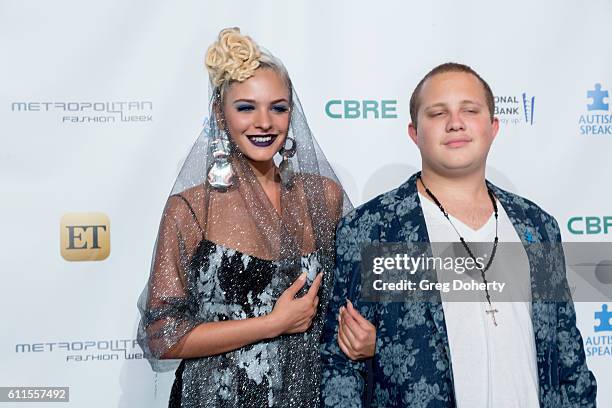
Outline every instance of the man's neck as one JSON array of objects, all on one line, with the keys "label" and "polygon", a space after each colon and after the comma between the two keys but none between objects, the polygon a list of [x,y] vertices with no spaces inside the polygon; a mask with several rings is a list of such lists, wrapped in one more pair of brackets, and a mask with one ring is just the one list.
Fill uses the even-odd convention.
[{"label": "man's neck", "polygon": [[[424,168],[421,173],[421,177],[427,188],[435,194],[438,199],[443,199],[448,202],[473,202],[484,197],[488,199],[488,192],[485,180],[484,171],[476,172],[455,177],[451,177],[445,176]],[[422,184],[419,186],[421,193],[426,194],[424,189],[421,190]]]},{"label": "man's neck", "polygon": [[[473,229],[478,229],[484,225],[490,217],[493,212],[493,207],[488,192],[483,171],[455,177],[448,177],[426,169],[424,168],[421,175],[424,184],[436,197],[442,205],[447,213],[458,219]],[[428,199],[433,201],[421,183],[417,182],[418,191]]]}]

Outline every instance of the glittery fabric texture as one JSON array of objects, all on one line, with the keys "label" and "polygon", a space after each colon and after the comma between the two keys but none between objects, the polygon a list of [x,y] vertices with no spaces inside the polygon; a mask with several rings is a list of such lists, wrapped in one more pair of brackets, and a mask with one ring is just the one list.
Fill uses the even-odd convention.
[{"label": "glittery fabric texture", "polygon": [[281,186],[281,211],[275,209],[257,180],[247,159],[232,145],[230,160],[235,176],[235,183],[226,191],[215,190],[206,183],[206,174],[212,162],[211,143],[221,131],[214,112],[215,99],[211,99],[210,120],[185,161],[163,212],[154,252],[149,280],[139,300],[141,318],[137,340],[155,371],[176,369],[176,361],[160,358],[197,325],[207,322],[244,319],[269,314],[278,298],[302,272],[307,271],[307,283],[299,295],[306,292],[317,273],[323,272],[324,276],[319,293],[319,308],[311,326],[305,333],[281,336],[218,355],[183,360],[177,370],[169,406],[197,407],[314,407],[319,405],[320,367],[320,338],[333,278],[335,228],[340,217],[352,208],[334,173],[311,133],[293,89],[289,136],[296,140],[297,150],[291,161],[296,174],[290,184]]}]

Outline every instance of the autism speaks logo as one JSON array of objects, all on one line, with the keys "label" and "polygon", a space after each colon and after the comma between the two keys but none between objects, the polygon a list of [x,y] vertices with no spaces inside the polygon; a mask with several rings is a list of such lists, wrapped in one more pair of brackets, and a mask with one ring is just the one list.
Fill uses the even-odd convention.
[{"label": "autism speaks logo", "polygon": [[602,305],[602,310],[594,313],[594,317],[599,320],[599,325],[594,327],[594,332],[608,331],[612,331],[612,323],[611,325],[612,317],[612,312],[608,312],[608,307],[607,303]]},{"label": "autism speaks logo", "polygon": [[535,96],[530,96],[524,92],[519,95],[498,95],[494,97],[495,105],[495,110],[494,115],[498,117],[501,124],[516,125],[523,123],[530,125],[534,125]]},{"label": "autism speaks logo", "polygon": [[587,90],[586,95],[591,102],[587,104],[587,113],[580,115],[579,122],[580,135],[612,135],[612,115],[609,110],[610,106],[608,102],[609,98],[609,90],[603,89],[601,83],[595,83],[593,89]]},{"label": "autism speaks logo", "polygon": [[[595,324],[593,328],[595,335],[589,336],[585,338],[585,351],[587,357],[602,357],[607,356],[608,358],[612,357],[612,312],[608,311],[608,304],[601,304],[601,311],[595,311],[594,314]],[[608,331],[611,334],[603,334]]]}]

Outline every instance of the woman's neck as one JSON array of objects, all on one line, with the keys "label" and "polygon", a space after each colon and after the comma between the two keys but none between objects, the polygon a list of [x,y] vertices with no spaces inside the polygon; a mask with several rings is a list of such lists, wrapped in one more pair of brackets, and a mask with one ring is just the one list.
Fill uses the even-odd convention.
[{"label": "woman's neck", "polygon": [[254,161],[246,159],[251,167],[255,176],[260,183],[260,184],[265,185],[273,183],[278,181],[277,169],[275,164],[273,160],[265,161],[267,162]]}]

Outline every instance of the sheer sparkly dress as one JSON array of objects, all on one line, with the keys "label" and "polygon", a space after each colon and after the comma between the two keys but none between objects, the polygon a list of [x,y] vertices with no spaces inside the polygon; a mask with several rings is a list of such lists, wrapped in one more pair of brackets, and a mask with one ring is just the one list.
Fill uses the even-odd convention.
[{"label": "sheer sparkly dress", "polygon": [[139,342],[153,366],[167,362],[160,358],[186,334],[200,323],[251,318],[270,314],[278,298],[302,272],[307,272],[307,283],[298,296],[304,295],[318,272],[324,273],[319,295],[319,307],[311,327],[304,333],[280,336],[217,355],[182,360],[177,370],[169,407],[319,407],[320,365],[319,349],[321,332],[332,284],[334,230],[343,208],[343,191],[335,181],[320,175],[297,174],[291,186],[283,186],[281,193],[281,213],[275,210],[244,160],[234,160],[237,176],[236,186],[225,192],[218,192],[203,183],[170,196],[163,214],[148,285],[140,300],[142,317],[139,332]]}]

